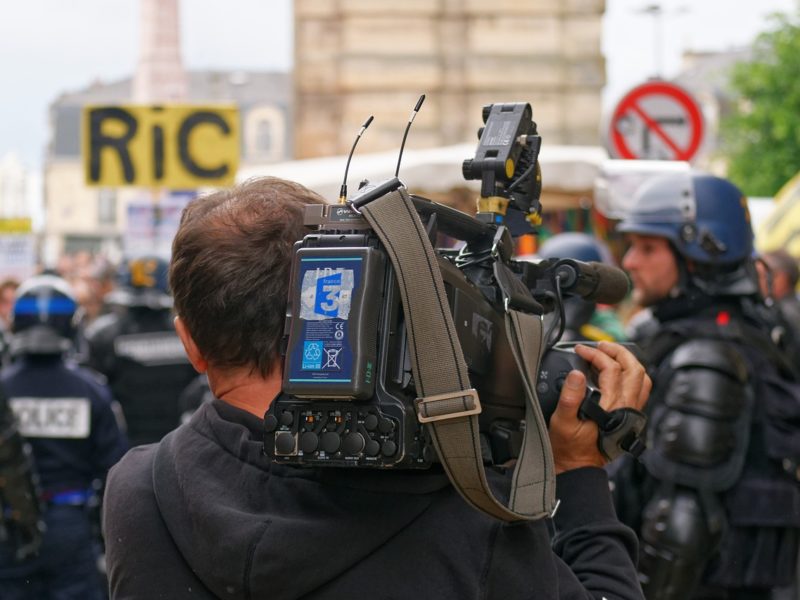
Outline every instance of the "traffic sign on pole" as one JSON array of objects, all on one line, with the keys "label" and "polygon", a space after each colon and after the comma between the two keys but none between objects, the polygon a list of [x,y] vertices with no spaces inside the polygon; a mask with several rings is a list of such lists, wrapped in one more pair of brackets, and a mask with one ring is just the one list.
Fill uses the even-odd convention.
[{"label": "traffic sign on pole", "polygon": [[687,91],[675,84],[654,79],[629,91],[619,102],[613,112],[609,123],[608,140],[608,150],[613,157],[627,159],[671,160],[690,161],[695,158],[702,144],[704,132],[704,122],[700,105]]}]

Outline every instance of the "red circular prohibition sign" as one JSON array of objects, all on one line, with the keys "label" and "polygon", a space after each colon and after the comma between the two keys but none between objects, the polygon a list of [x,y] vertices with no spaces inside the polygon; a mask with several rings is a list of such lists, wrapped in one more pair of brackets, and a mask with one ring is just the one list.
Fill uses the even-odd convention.
[{"label": "red circular prohibition sign", "polygon": [[[666,145],[674,154],[674,160],[690,160],[696,153],[702,140],[703,128],[703,118],[696,101],[683,89],[673,84],[661,81],[645,83],[631,90],[619,103],[613,114],[611,121],[611,134],[613,146],[617,151],[620,157],[627,159],[636,159],[641,158],[633,153],[617,127],[617,123],[626,113],[631,112],[643,121],[646,127]],[[639,100],[649,96],[665,96],[674,100],[685,110],[689,117],[690,139],[688,146],[684,148],[679,147],[652,116],[647,114],[639,105]]]}]

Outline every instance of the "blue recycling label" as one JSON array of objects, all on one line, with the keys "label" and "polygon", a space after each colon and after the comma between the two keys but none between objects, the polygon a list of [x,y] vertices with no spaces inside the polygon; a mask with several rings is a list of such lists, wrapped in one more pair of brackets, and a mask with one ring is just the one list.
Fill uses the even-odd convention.
[{"label": "blue recycling label", "polygon": [[304,341],[303,346],[302,370],[313,370],[320,369],[322,365],[323,345],[322,341]]}]

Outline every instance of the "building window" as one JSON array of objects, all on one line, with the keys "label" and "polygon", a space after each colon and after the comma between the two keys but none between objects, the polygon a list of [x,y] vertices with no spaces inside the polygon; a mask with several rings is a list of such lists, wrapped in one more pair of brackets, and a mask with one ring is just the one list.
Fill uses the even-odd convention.
[{"label": "building window", "polygon": [[117,195],[115,190],[107,188],[102,188],[98,194],[98,224],[103,225],[116,225],[117,211]]},{"label": "building window", "polygon": [[262,119],[257,122],[255,140],[255,154],[260,157],[268,157],[271,155],[273,142],[272,123],[268,120]]}]

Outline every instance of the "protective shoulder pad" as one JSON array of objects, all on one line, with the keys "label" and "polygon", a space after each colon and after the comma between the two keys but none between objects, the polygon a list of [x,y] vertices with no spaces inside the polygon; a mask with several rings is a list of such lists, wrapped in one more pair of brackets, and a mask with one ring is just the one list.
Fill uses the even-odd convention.
[{"label": "protective shoulder pad", "polygon": [[719,491],[727,489],[739,478],[748,446],[754,394],[745,357],[731,344],[721,340],[693,339],[683,343],[675,349],[660,370],[655,384],[659,394],[651,411],[648,446],[652,449],[646,458],[647,469],[657,478],[694,488],[703,488]]},{"label": "protective shoulder pad", "polygon": [[670,367],[674,370],[685,368],[701,368],[715,370],[732,378],[741,383],[746,383],[748,379],[747,363],[741,353],[732,345],[723,340],[709,339],[692,339],[683,343],[675,349],[670,360]]}]

